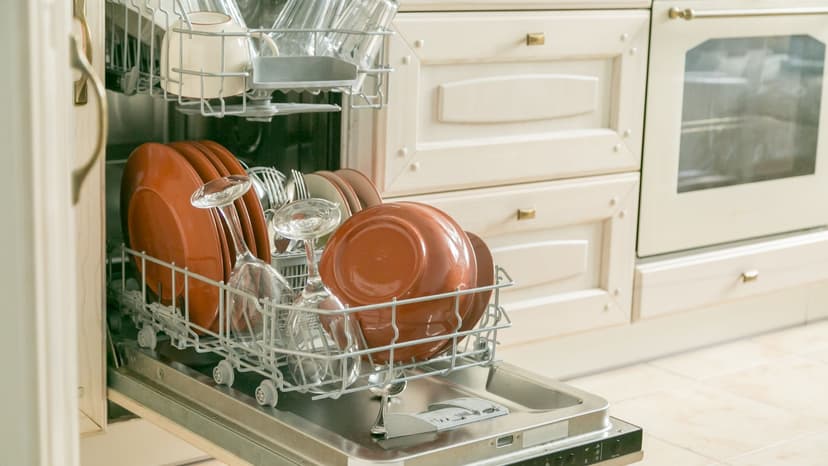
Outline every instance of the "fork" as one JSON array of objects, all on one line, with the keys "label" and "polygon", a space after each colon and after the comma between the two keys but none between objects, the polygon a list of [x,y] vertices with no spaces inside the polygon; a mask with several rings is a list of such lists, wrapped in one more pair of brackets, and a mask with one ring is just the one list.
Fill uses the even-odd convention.
[{"label": "fork", "polygon": [[296,187],[296,198],[293,200],[298,200],[309,199],[310,195],[308,191],[302,174],[299,170],[291,169],[291,173],[295,183]]},{"label": "fork", "polygon": [[272,202],[275,207],[280,207],[289,202],[282,179],[279,179],[277,172],[267,171],[264,175],[274,199]]}]

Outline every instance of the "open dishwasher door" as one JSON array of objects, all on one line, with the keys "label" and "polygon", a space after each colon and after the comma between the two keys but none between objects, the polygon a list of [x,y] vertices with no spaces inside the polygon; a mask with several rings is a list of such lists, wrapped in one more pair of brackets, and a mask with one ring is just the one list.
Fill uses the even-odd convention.
[{"label": "open dishwasher door", "polygon": [[176,350],[161,344],[155,353],[125,342],[119,345],[120,366],[108,370],[110,400],[192,442],[224,462],[253,464],[426,465],[468,464],[485,465],[521,464],[530,465],[623,465],[638,462],[642,457],[642,429],[609,416],[607,401],[569,386],[534,375],[507,364],[471,368],[443,377],[431,376],[411,381],[403,396],[393,400],[389,409],[395,413],[420,413],[445,401],[466,398],[489,401],[508,409],[508,414],[435,431],[379,440],[369,433],[380,401],[365,391],[347,394],[338,399],[311,400],[310,396],[293,393],[282,394],[277,408],[261,407],[249,393],[258,381],[256,377],[237,376],[233,388],[217,386],[209,374],[210,366],[194,367],[175,362],[164,355],[183,356]]}]

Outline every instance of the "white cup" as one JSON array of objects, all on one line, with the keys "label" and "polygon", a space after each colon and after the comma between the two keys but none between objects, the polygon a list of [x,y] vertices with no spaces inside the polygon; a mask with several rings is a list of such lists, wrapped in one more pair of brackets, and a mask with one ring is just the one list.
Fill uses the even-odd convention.
[{"label": "white cup", "polygon": [[[169,93],[190,98],[214,98],[234,96],[244,93],[248,86],[244,76],[204,76],[182,73],[176,70],[210,73],[241,73],[249,70],[252,57],[248,36],[211,36],[189,33],[190,27],[184,19],[178,19],[164,35],[161,51],[161,86]],[[226,13],[199,11],[187,14],[193,32],[220,33],[244,33],[247,29],[234,21]],[[222,68],[222,47],[224,63]]]}]

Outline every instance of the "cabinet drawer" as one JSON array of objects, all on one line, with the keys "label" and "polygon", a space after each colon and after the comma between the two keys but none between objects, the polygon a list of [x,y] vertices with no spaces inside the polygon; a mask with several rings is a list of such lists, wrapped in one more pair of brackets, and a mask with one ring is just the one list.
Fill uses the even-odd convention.
[{"label": "cabinet drawer", "polygon": [[[496,262],[508,271],[517,284],[500,294],[514,323],[514,327],[499,334],[502,344],[515,344],[605,326],[630,322],[638,184],[638,174],[624,174],[572,181],[537,183],[511,187],[481,189],[437,195],[409,197],[404,199],[431,204],[449,213],[467,230],[479,234],[492,249]],[[518,210],[534,211],[534,218],[518,220]]]},{"label": "cabinet drawer", "polygon": [[636,319],[643,319],[760,294],[817,281],[828,279],[828,231],[806,234],[718,251],[641,264],[636,267],[634,315]]},{"label": "cabinet drawer", "polygon": [[[646,68],[649,12],[643,11],[555,12],[423,13],[399,14],[394,24],[398,34],[391,40],[389,60],[396,71],[390,75],[389,107],[378,116],[376,171],[378,180],[386,195],[436,192],[445,190],[634,170],[639,167]],[[528,45],[528,34],[542,39],[542,44]]]}]

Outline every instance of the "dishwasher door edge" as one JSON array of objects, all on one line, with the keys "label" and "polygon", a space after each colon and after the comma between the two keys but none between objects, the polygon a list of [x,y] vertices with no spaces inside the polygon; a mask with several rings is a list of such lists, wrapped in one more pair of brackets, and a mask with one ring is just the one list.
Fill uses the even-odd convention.
[{"label": "dishwasher door edge", "polygon": [[[281,445],[249,429],[229,421],[229,419],[207,408],[203,403],[211,401],[203,399],[197,402],[183,393],[163,384],[157,383],[129,370],[126,366],[118,369],[108,368],[108,396],[110,400],[141,417],[203,450],[217,459],[228,464],[257,464],[280,465],[319,464],[320,459],[314,460],[301,456],[297,452],[284,449]],[[161,372],[158,377],[163,378],[168,376]]]}]

